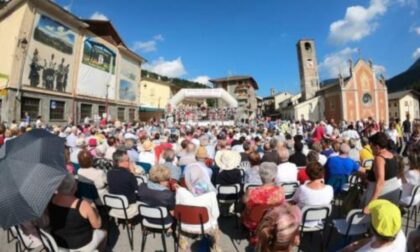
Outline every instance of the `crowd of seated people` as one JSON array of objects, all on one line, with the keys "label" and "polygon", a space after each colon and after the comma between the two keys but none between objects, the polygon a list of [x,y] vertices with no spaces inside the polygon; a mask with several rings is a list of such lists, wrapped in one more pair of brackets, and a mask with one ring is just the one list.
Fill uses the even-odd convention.
[{"label": "crowd of seated people", "polygon": [[[344,189],[351,175],[359,178],[363,194],[355,203],[354,208],[362,209],[363,213],[372,215],[373,239],[350,247],[368,250],[365,246],[385,246],[389,244],[398,249],[406,239],[400,225],[393,226],[392,232],[382,227],[397,219],[381,215],[385,208],[396,213],[395,207],[403,209],[412,203],[412,192],[420,183],[420,125],[413,125],[413,132],[400,151],[385,129],[355,131],[352,127],[340,129],[334,123],[320,122],[311,127],[312,131],[303,130],[303,135],[293,135],[292,128],[282,127],[274,130],[264,126],[255,128],[225,127],[197,127],[179,125],[176,132],[157,125],[111,125],[104,128],[93,125],[86,125],[81,127],[71,126],[61,129],[55,134],[66,139],[66,166],[68,173],[48,206],[49,230],[60,247],[88,251],[94,248],[104,250],[107,233],[97,209],[105,205],[103,195],[123,195],[128,201],[127,212],[132,228],[138,224],[139,204],[166,208],[169,214],[164,222],[173,224],[172,231],[176,232],[177,216],[173,215],[177,205],[197,206],[206,208],[210,219],[205,229],[212,238],[212,247],[217,251],[221,250],[219,221],[221,200],[234,200],[241,205],[235,209],[228,209],[242,215],[242,224],[253,233],[251,244],[263,251],[288,251],[299,244],[299,225],[309,226],[320,224],[316,222],[302,223],[300,210],[308,206],[331,205],[339,197],[346,194]],[[91,183],[98,192],[99,200],[78,199],[75,185],[80,182]],[[188,232],[183,232],[177,241],[182,249],[188,249],[188,233],[198,234],[202,230],[196,226],[184,226]],[[220,187],[240,184],[238,194],[220,196]],[[125,218],[124,210],[120,209],[108,209],[107,215],[117,218]],[[285,189],[284,183],[294,183],[298,186],[291,196]],[[254,209],[263,207],[267,210],[258,220],[254,218]],[[141,176],[146,179],[140,184],[135,176]],[[400,162],[403,152],[406,157],[405,162]],[[415,197],[414,204],[419,204],[420,198]]]}]

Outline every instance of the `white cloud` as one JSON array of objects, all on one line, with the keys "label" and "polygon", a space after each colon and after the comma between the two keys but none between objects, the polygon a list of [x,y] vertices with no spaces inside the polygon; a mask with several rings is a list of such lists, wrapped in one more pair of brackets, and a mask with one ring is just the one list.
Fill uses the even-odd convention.
[{"label": "white cloud", "polygon": [[175,77],[178,78],[186,74],[187,73],[180,57],[177,58],[173,60],[169,60],[167,61],[162,57],[158,58],[158,59],[144,65],[144,69],[154,72],[158,74],[173,78]]},{"label": "white cloud", "polygon": [[153,40],[158,41],[163,41],[164,39],[163,35],[159,34],[155,35],[153,38]]},{"label": "white cloud", "polygon": [[97,11],[93,13],[90,17],[90,19],[95,20],[102,20],[106,21],[110,19],[107,16],[100,12]]},{"label": "white cloud", "polygon": [[371,34],[377,28],[378,24],[376,21],[377,18],[385,13],[389,4],[389,0],[371,0],[370,5],[366,8],[362,6],[351,6],[347,8],[346,13],[344,18],[333,22],[330,26],[329,40],[333,42],[338,44],[342,44],[354,41],[358,41]]},{"label": "white cloud", "polygon": [[69,0],[71,1],[66,5],[63,5],[63,8],[68,11],[70,12],[73,4],[73,0]]},{"label": "white cloud", "polygon": [[384,66],[380,65],[373,65],[373,68],[376,74],[380,74],[385,75],[386,69]]},{"label": "white cloud", "polygon": [[330,78],[337,78],[340,73],[344,76],[348,76],[349,74],[349,68],[348,61],[350,58],[351,60],[354,53],[357,53],[358,49],[354,48],[347,47],[342,50],[334,53],[328,54],[324,57],[324,59],[319,65],[319,69],[321,72],[325,72],[329,79]]},{"label": "white cloud", "polygon": [[135,41],[132,48],[134,51],[147,52],[152,52],[157,50],[157,42],[159,41],[163,41],[164,39],[162,35],[160,34],[156,35],[155,35],[152,40],[146,41]]},{"label": "white cloud", "polygon": [[417,0],[397,0],[398,3],[402,6],[407,6],[412,9],[415,10],[417,9],[418,5],[418,4]]},{"label": "white cloud", "polygon": [[413,32],[420,36],[420,26],[412,25],[409,30],[411,32]]},{"label": "white cloud", "polygon": [[420,47],[418,48],[413,52],[412,57],[415,61],[416,60],[420,58]]},{"label": "white cloud", "polygon": [[192,79],[193,82],[197,82],[208,86],[210,86],[213,84],[209,81],[210,79],[210,77],[208,76],[203,75],[201,76],[197,76],[196,78]]},{"label": "white cloud", "polygon": [[140,41],[138,41],[134,42],[134,44],[132,48],[134,51],[149,52],[156,51],[156,41],[152,40],[144,42]]}]

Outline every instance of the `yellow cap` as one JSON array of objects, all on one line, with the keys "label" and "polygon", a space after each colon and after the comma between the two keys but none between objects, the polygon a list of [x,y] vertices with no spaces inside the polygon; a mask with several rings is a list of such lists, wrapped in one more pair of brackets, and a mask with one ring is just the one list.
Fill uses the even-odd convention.
[{"label": "yellow cap", "polygon": [[395,237],[400,230],[401,226],[401,214],[399,208],[388,200],[379,199],[373,201],[368,205],[368,209],[371,215],[371,220],[372,226],[379,235],[386,237]]}]

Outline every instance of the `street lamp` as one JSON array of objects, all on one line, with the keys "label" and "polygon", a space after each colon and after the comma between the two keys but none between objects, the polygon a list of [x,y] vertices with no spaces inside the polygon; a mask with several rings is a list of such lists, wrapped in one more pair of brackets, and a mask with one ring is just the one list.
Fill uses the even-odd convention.
[{"label": "street lamp", "polygon": [[106,85],[106,117],[107,121],[109,117],[109,105],[108,96],[110,84],[108,82]]}]

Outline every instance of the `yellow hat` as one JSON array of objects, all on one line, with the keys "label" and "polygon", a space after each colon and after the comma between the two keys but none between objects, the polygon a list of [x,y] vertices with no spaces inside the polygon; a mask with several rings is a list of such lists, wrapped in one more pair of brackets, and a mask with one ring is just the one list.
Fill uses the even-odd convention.
[{"label": "yellow hat", "polygon": [[401,214],[399,208],[388,200],[379,199],[373,201],[368,205],[368,209],[371,215],[371,222],[372,226],[377,233],[382,236],[387,237],[395,237],[400,230],[401,226]]}]

